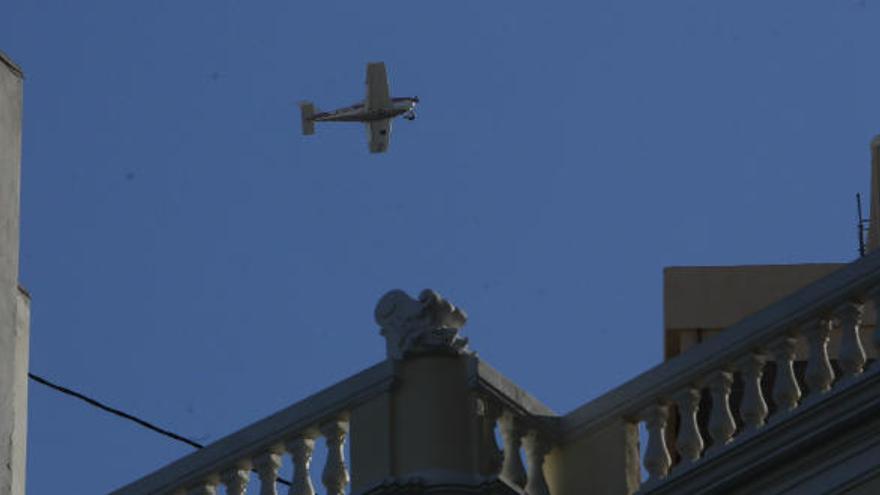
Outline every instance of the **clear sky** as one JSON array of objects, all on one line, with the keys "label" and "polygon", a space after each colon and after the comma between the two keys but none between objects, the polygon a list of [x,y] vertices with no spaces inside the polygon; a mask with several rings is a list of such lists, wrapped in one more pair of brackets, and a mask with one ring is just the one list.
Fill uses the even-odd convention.
[{"label": "clear sky", "polygon": [[[880,3],[874,0],[497,2],[95,1],[61,2],[13,0],[2,3],[0,45],[26,72],[22,209],[22,282],[33,294],[31,370],[201,441],[213,441],[383,359],[385,346],[371,317],[375,302],[388,289],[436,289],[471,315],[464,332],[484,359],[562,414],[658,363],[662,357],[662,272],[663,266],[845,261],[856,257],[855,192],[868,192],[869,141],[880,129]],[[190,452],[188,448],[34,384],[30,389],[28,493],[105,493]],[[296,101],[309,98],[325,110],[362,99],[365,63],[385,60],[393,94],[421,96],[418,121],[396,121],[388,154],[369,155],[361,124],[319,125],[315,136],[301,136]]]}]

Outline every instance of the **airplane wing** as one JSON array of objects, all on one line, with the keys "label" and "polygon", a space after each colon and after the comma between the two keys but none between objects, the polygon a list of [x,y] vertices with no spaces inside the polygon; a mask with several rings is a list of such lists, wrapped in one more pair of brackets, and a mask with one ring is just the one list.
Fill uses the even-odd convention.
[{"label": "airplane wing", "polygon": [[391,128],[391,119],[385,119],[372,121],[367,124],[369,133],[369,147],[371,153],[381,153],[387,151],[390,142]]},{"label": "airplane wing", "polygon": [[374,109],[387,108],[391,108],[391,101],[385,65],[382,61],[374,63],[368,63],[367,68],[367,75],[366,79],[367,93],[365,102],[367,111]]}]

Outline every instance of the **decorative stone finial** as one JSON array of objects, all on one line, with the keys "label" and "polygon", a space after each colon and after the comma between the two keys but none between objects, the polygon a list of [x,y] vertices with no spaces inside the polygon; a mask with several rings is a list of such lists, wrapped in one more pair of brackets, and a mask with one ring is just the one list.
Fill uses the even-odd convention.
[{"label": "decorative stone finial", "polygon": [[465,323],[467,318],[466,314],[432,290],[426,289],[421,292],[417,301],[401,290],[393,290],[385,294],[378,303],[375,310],[375,319],[381,328],[381,333],[386,339],[388,357],[397,360],[402,359],[404,355],[413,352],[443,352],[462,353],[467,352],[467,339],[460,336],[458,332]]}]

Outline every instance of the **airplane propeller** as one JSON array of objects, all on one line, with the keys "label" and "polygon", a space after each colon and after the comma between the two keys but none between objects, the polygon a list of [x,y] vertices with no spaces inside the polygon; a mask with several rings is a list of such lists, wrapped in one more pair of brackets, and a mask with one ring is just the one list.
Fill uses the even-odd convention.
[{"label": "airplane propeller", "polygon": [[410,100],[412,101],[409,111],[408,109],[403,115],[404,118],[411,121],[416,119],[416,115],[415,108],[419,101],[419,97],[414,97]]}]

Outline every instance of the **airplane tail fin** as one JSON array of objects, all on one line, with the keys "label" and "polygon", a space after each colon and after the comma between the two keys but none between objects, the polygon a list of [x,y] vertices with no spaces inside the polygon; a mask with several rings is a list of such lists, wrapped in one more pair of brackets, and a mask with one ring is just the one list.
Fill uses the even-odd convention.
[{"label": "airplane tail fin", "polygon": [[302,127],[302,131],[304,135],[310,135],[314,134],[314,121],[312,120],[315,112],[315,108],[312,102],[305,101],[300,103]]}]

